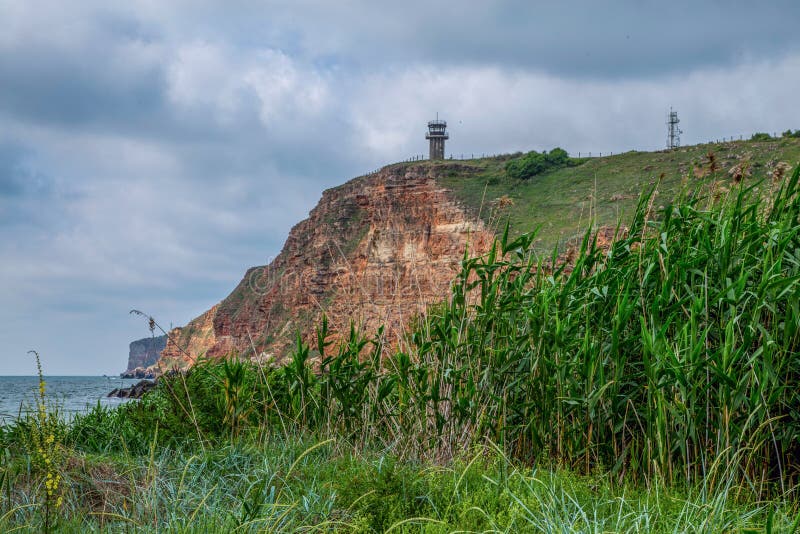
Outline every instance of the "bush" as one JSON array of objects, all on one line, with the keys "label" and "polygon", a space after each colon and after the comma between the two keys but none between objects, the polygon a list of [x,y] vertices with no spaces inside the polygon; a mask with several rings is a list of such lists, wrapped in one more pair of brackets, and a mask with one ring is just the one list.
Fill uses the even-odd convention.
[{"label": "bush", "polygon": [[521,157],[512,160],[506,163],[505,169],[509,177],[519,179],[527,179],[547,171],[570,165],[575,164],[576,160],[570,158],[565,150],[557,147],[549,152],[544,152],[540,153],[532,151]]},{"label": "bush", "polygon": [[73,420],[69,428],[65,441],[77,449],[86,452],[98,453],[127,451],[136,454],[146,453],[149,446],[149,441],[154,434],[155,426],[149,431],[144,431],[135,424],[135,419],[127,415],[137,408],[137,404],[131,403],[115,408],[105,408],[98,403],[92,410],[84,414],[78,414]]},{"label": "bush", "polygon": [[752,135],[750,140],[753,141],[769,141],[773,138],[767,133],[761,132],[757,132]]},{"label": "bush", "polygon": [[782,133],[782,137],[787,138],[800,138],[800,130],[796,130],[792,131],[793,130],[789,129]]},{"label": "bush", "polygon": [[241,428],[249,423],[255,423],[253,417],[256,407],[263,405],[263,398],[258,395],[256,367],[248,362],[237,360],[235,354],[228,359],[214,362],[203,359],[184,374],[169,374],[161,377],[155,390],[148,393],[138,402],[126,404],[119,409],[124,420],[131,425],[133,434],[152,440],[157,439],[159,443],[178,443],[188,440],[212,440],[223,437],[238,437]]}]

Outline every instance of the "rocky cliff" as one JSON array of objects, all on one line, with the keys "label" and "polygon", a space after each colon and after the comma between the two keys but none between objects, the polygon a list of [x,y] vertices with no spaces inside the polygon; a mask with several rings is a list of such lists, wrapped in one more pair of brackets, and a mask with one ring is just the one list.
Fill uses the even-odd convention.
[{"label": "rocky cliff", "polygon": [[161,351],[165,349],[167,337],[164,335],[154,337],[147,337],[131,342],[129,346],[129,356],[127,369],[122,375],[137,376],[137,374],[145,375],[145,369],[154,365],[158,361]]},{"label": "rocky cliff", "polygon": [[326,313],[335,337],[348,331],[351,322],[372,331],[383,324],[389,343],[397,342],[411,319],[424,311],[430,303],[444,299],[466,249],[472,254],[486,252],[494,236],[477,217],[467,212],[436,179],[443,173],[468,173],[476,170],[466,165],[420,163],[389,166],[374,174],[356,179],[324,192],[319,203],[306,219],[292,229],[280,254],[269,265],[251,268],[229,296],[184,327],[172,330],[157,367],[161,370],[191,365],[200,354],[215,358],[236,352],[243,356],[272,356],[278,360],[284,357],[294,344],[298,334],[313,346],[316,328]]}]

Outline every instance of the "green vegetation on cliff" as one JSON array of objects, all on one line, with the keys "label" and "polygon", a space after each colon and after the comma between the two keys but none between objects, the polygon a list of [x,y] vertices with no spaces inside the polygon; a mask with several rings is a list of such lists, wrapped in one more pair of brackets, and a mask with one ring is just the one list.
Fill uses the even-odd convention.
[{"label": "green vegetation on cliff", "polygon": [[507,175],[511,178],[521,180],[527,180],[533,177],[544,173],[565,167],[578,165],[582,161],[575,159],[569,158],[567,152],[560,148],[556,148],[548,152],[541,153],[534,151],[529,152],[523,156],[511,159],[506,164],[504,168]]},{"label": "green vegetation on cliff", "polygon": [[[525,180],[512,177],[506,170],[512,156],[464,161],[427,162],[422,164],[442,168],[438,180],[452,191],[457,199],[493,226],[503,228],[497,221],[510,221],[512,234],[517,235],[539,228],[536,247],[545,251],[578,235],[593,221],[597,225],[615,225],[619,219],[625,223],[632,215],[641,192],[657,184],[656,207],[665,204],[683,188],[695,186],[699,175],[708,173],[712,153],[718,179],[728,186],[733,170],[742,165],[754,177],[769,178],[781,161],[793,167],[800,162],[800,138],[785,137],[766,141],[739,141],[683,147],[674,151],[650,152],[631,152],[615,155],[583,159],[581,164],[547,171]],[[497,202],[505,197],[512,202]]]}]

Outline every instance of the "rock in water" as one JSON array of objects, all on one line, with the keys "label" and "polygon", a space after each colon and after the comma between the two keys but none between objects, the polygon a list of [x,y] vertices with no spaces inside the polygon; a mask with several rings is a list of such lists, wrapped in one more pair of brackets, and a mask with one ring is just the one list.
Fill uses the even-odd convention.
[{"label": "rock in water", "polygon": [[142,380],[134,385],[127,388],[121,388],[115,389],[107,395],[108,397],[121,398],[139,399],[146,393],[152,390],[156,387],[156,382],[152,380]]},{"label": "rock in water", "polygon": [[138,367],[127,371],[121,374],[121,378],[125,378],[130,379],[134,378],[141,379],[152,379],[156,378],[156,373],[151,369],[142,367]]}]

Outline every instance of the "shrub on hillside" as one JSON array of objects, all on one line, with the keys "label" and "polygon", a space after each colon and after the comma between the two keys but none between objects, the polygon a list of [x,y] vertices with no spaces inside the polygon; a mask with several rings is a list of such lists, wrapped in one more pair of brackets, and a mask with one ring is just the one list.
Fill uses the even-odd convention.
[{"label": "shrub on hillside", "polygon": [[576,160],[570,158],[565,150],[557,147],[550,151],[541,153],[534,151],[529,152],[523,156],[512,160],[506,163],[505,169],[509,177],[519,179],[527,179],[547,171],[574,164]]},{"label": "shrub on hillside", "polygon": [[750,140],[753,141],[769,141],[773,138],[767,133],[761,132],[757,132],[752,135]]}]

